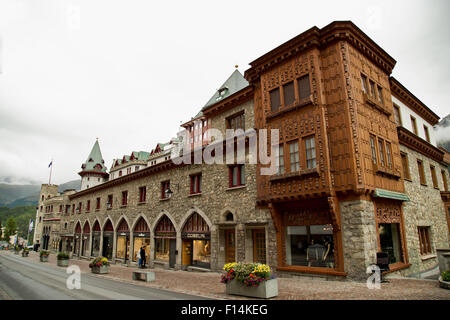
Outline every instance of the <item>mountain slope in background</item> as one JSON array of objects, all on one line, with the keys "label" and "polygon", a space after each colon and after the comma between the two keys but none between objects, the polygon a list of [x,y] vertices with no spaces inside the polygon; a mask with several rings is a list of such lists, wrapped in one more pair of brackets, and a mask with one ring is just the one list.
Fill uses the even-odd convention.
[{"label": "mountain slope in background", "polygon": [[[38,202],[41,185],[18,185],[0,184],[0,206],[6,206],[12,208],[19,206],[35,206]],[[61,192],[68,189],[74,189],[78,192],[81,184],[81,180],[74,180],[65,183],[58,186],[58,191]]]},{"label": "mountain slope in background", "polygon": [[437,126],[435,127],[435,131],[437,144],[438,146],[443,148],[450,152],[450,114],[449,114],[441,120]]}]

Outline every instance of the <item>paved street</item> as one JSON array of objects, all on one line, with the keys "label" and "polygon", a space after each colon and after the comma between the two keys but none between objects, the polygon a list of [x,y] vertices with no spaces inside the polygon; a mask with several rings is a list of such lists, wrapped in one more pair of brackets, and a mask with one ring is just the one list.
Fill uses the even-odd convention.
[{"label": "paved street", "polygon": [[69,275],[66,272],[66,268],[60,268],[46,264],[40,264],[22,257],[10,254],[0,254],[0,300],[8,299],[19,300],[24,299],[29,300],[40,299],[51,300],[58,299],[62,300],[83,299],[118,299],[127,300],[131,299],[135,300],[139,299],[204,299],[197,296],[190,295],[153,288],[124,283],[99,277],[85,273],[81,274],[81,290],[69,290],[66,286],[66,281]]},{"label": "paved street", "polygon": [[[46,299],[200,299],[204,297],[215,299],[248,299],[240,296],[229,296],[225,294],[225,285],[220,282],[220,273],[214,272],[192,272],[157,269],[152,269],[156,277],[155,282],[132,281],[131,274],[137,267],[127,267],[120,264],[112,264],[108,275],[94,275],[90,273],[89,261],[75,258],[70,260],[70,265],[77,265],[81,271],[81,290],[68,290],[65,283],[67,278],[66,269],[56,266],[56,254],[50,254],[48,263],[40,263],[37,252],[30,252],[30,257],[24,258],[9,251],[0,251],[0,299],[38,299],[42,297]],[[365,300],[450,300],[450,291],[440,288],[437,280],[396,279],[390,279],[388,283],[383,283],[380,290],[369,290],[364,282],[316,280],[305,278],[278,278],[279,294],[275,299],[292,300]]]}]

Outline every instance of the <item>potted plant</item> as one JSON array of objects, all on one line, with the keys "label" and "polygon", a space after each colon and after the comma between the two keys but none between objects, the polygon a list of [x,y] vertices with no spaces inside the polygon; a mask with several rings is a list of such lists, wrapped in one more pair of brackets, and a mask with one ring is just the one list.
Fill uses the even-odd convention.
[{"label": "potted plant", "polygon": [[439,278],[439,283],[441,288],[450,289],[450,270],[448,270],[443,272]]},{"label": "potted plant", "polygon": [[226,284],[226,293],[228,294],[259,298],[270,298],[278,295],[278,282],[274,274],[272,274],[270,267],[264,264],[252,263],[238,263],[237,262],[226,264],[223,268],[224,272],[221,278],[221,282]]},{"label": "potted plant", "polygon": [[25,247],[24,249],[23,247],[22,253],[22,257],[28,257],[29,253],[29,249]]},{"label": "potted plant", "polygon": [[102,274],[106,274],[109,273],[109,266],[110,264],[107,258],[102,256],[95,258],[89,265],[92,273]]},{"label": "potted plant", "polygon": [[43,262],[48,262],[48,259],[50,252],[46,250],[41,250],[40,253],[40,261]]},{"label": "potted plant", "polygon": [[59,252],[57,255],[57,266],[66,267],[68,266],[69,256],[67,252]]}]

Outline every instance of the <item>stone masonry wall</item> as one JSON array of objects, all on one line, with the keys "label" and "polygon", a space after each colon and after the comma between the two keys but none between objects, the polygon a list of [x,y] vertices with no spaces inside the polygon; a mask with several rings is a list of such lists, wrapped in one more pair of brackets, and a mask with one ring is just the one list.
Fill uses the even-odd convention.
[{"label": "stone masonry wall", "polygon": [[[401,152],[407,154],[409,165],[411,180],[404,180],[405,192],[411,200],[403,203],[403,214],[405,225],[406,244],[409,257],[410,268],[397,272],[402,275],[407,275],[416,274],[420,271],[424,271],[437,266],[436,249],[449,248],[448,229],[444,205],[439,192],[444,190],[441,172],[441,168],[445,168],[435,161],[405,146],[401,145]],[[418,232],[418,226],[429,226],[432,251],[432,255],[421,255]],[[422,160],[426,179],[426,186],[420,184],[419,173],[417,163],[417,159]],[[434,165],[436,169],[436,175],[439,189],[433,187],[433,183],[430,169],[430,165]]]},{"label": "stone masonry wall", "polygon": [[342,226],[343,246],[345,272],[347,273],[347,278],[361,280],[367,278],[366,269],[368,266],[376,262],[377,242],[377,235],[374,212],[374,207],[373,202],[364,200],[357,200],[353,201],[346,201],[340,202],[340,209]]}]

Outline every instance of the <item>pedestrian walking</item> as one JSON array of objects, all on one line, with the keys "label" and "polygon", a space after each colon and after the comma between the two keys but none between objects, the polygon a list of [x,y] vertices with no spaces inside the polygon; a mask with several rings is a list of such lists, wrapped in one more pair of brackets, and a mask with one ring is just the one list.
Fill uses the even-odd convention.
[{"label": "pedestrian walking", "polygon": [[140,252],[141,248],[137,251],[136,256],[137,260],[138,258],[138,263],[140,269],[141,266],[141,257]]},{"label": "pedestrian walking", "polygon": [[140,253],[141,259],[141,267],[144,268],[145,268],[146,261],[146,257],[145,246],[141,247]]}]

